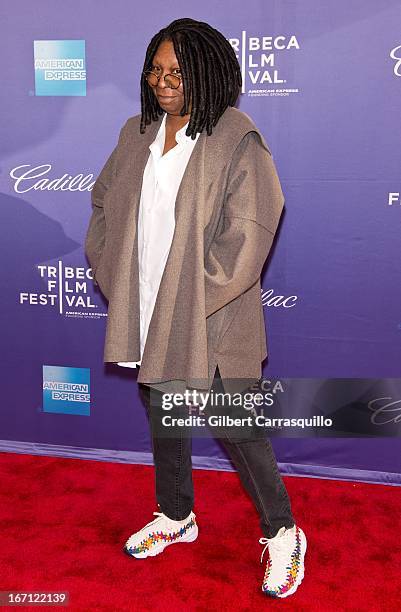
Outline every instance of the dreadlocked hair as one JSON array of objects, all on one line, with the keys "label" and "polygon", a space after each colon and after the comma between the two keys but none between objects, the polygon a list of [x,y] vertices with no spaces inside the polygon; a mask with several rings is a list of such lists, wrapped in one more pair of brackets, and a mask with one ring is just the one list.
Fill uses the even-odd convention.
[{"label": "dreadlocked hair", "polygon": [[175,20],[156,34],[151,40],[147,49],[141,79],[141,112],[140,133],[144,133],[147,125],[156,120],[164,112],[144,76],[144,72],[150,69],[156,51],[160,43],[165,40],[172,41],[182,75],[184,99],[184,105],[180,112],[181,117],[189,113],[189,105],[192,100],[191,114],[186,134],[195,140],[197,133],[206,128],[207,134],[211,136],[212,130],[227,107],[235,105],[242,86],[242,78],[239,64],[232,46],[222,34],[207,23],[187,18]]}]

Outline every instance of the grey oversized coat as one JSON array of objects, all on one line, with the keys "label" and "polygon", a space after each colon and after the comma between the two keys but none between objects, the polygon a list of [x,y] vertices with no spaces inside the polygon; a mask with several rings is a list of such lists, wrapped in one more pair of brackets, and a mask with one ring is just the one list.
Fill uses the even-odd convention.
[{"label": "grey oversized coat", "polygon": [[[210,390],[217,364],[227,392],[244,389],[262,376],[261,363],[267,355],[267,348],[260,279],[262,268],[272,245],[284,204],[284,197],[271,153],[263,137],[249,116],[234,107],[227,107],[210,136],[202,131],[193,150],[177,194],[175,209],[175,230],[152,316],[137,381],[168,392],[183,392],[187,389]],[[109,302],[103,362],[134,361],[140,360],[140,321],[137,223],[143,173],[150,152],[149,148],[159,129],[162,117],[147,126],[145,134],[139,134],[140,114],[128,119],[120,132],[118,142],[96,180],[92,192],[92,213],[85,241],[85,250],[93,271],[94,281]]]}]

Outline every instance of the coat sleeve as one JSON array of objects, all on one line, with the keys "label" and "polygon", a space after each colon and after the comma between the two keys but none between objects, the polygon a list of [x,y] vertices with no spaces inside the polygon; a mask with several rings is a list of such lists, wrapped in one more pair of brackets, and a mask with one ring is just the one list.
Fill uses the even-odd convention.
[{"label": "coat sleeve", "polygon": [[231,160],[222,212],[223,221],[220,233],[214,239],[205,257],[205,284],[206,318],[250,288],[260,277],[263,265],[270,251],[284,204],[284,198],[274,162],[266,143],[258,132],[250,131],[243,138],[237,147]]},{"label": "coat sleeve", "polygon": [[[111,153],[96,180],[93,186],[91,194],[91,203],[92,211],[85,239],[85,251],[94,275],[105,243],[105,219],[103,207],[103,202],[105,194],[109,188],[115,175],[116,167],[116,156],[120,140],[126,123],[120,131],[119,140],[117,144]],[[93,283],[97,284],[95,278]]]}]

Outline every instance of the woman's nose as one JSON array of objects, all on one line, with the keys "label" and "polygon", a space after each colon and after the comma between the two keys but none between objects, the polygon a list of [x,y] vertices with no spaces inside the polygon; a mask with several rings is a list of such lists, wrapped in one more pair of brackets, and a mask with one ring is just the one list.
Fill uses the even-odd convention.
[{"label": "woman's nose", "polygon": [[159,80],[157,87],[161,89],[168,87],[168,86],[165,81],[164,77],[169,73],[166,71],[161,74]]}]

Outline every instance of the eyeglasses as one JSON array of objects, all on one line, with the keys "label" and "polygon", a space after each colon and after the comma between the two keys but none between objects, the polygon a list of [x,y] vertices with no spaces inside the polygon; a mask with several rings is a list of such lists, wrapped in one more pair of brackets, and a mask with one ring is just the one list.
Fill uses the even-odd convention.
[{"label": "eyeglasses", "polygon": [[[179,87],[181,83],[182,77],[178,75],[170,74],[164,75],[164,80],[167,86],[173,89],[175,89]],[[149,85],[153,87],[157,86],[161,77],[157,75],[153,72],[149,70],[143,73],[145,78]]]}]

